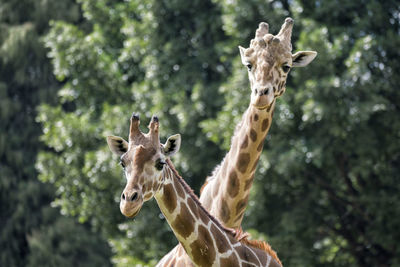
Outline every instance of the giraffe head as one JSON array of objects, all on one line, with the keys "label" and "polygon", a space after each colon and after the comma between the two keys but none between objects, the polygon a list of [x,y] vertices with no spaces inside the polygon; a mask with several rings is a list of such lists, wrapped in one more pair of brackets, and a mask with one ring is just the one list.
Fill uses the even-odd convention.
[{"label": "giraffe head", "polygon": [[107,142],[109,147],[112,152],[120,157],[120,163],[124,170],[127,182],[121,196],[120,207],[121,213],[130,218],[136,216],[140,210],[144,202],[152,198],[159,189],[162,183],[162,173],[167,157],[171,156],[179,150],[181,141],[179,133],[168,138],[165,144],[160,144],[159,135],[159,125],[158,118],[153,116],[149,125],[149,132],[146,134],[142,133],[139,128],[140,121],[138,115],[133,114],[130,120],[130,124],[129,143],[120,137],[114,136],[107,136]]},{"label": "giraffe head", "polygon": [[285,91],[285,87],[287,76],[291,68],[296,67],[302,67],[308,65],[318,54],[314,51],[300,51],[294,54],[291,53],[292,49],[291,38],[293,23],[293,19],[287,17],[279,32],[276,36],[268,33],[268,24],[264,22],[260,23],[255,35],[255,39],[251,39],[250,47],[246,49],[239,46],[242,62],[247,68],[252,91],[251,96],[251,104],[259,109],[264,109],[270,106],[276,98],[282,95]]}]

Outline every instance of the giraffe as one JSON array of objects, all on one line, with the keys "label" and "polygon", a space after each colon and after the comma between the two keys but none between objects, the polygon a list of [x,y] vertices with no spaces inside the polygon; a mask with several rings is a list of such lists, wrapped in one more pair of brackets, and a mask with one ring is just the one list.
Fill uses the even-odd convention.
[{"label": "giraffe", "polygon": [[[181,245],[190,258],[194,266],[263,266],[276,267],[281,266],[280,262],[275,253],[265,244],[251,244],[241,232],[223,227],[216,219],[207,212],[191,189],[179,175],[169,158],[179,150],[181,141],[179,133],[168,138],[165,144],[161,144],[159,138],[159,122],[157,117],[153,116],[148,127],[149,131],[146,135],[139,130],[139,116],[135,114],[130,119],[129,143],[120,137],[114,136],[107,137],[107,142],[111,151],[119,156],[127,181],[121,196],[120,207],[122,214],[129,218],[135,217],[139,212],[144,202],[154,197],[158,204],[160,209]],[[174,266],[174,262],[170,262],[170,266]]]},{"label": "giraffe", "polygon": [[[250,190],[258,161],[262,151],[265,139],[270,127],[275,106],[276,99],[284,93],[287,76],[292,67],[303,67],[309,64],[318,54],[314,51],[300,51],[292,55],[291,35],[294,21],[287,17],[279,32],[276,36],[269,33],[268,24],[264,22],[260,23],[254,38],[250,43],[250,47],[246,49],[239,46],[242,63],[247,67],[251,90],[250,103],[236,129],[231,141],[231,147],[222,162],[207,179],[201,190],[200,203],[226,227],[235,228],[240,227],[248,200]],[[178,245],[160,260],[159,266],[175,257],[182,261],[189,260],[181,253],[185,252]]]}]

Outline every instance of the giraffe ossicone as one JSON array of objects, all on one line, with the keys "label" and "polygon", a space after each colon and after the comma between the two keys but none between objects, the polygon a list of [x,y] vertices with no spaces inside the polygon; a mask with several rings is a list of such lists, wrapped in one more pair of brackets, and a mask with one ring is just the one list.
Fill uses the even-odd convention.
[{"label": "giraffe ossicone", "polygon": [[199,201],[190,188],[178,174],[168,157],[179,151],[180,135],[171,136],[164,145],[159,142],[159,120],[154,116],[149,125],[149,132],[145,134],[139,130],[139,117],[131,117],[130,124],[129,142],[118,136],[108,136],[107,141],[111,151],[119,156],[127,179],[127,183],[121,196],[120,209],[125,216],[132,218],[138,214],[144,202],[154,197],[178,240],[195,266],[272,266],[277,267],[281,265],[275,253],[265,243],[255,245],[246,240],[246,235],[224,227],[202,207]]},{"label": "giraffe ossicone", "polygon": [[260,23],[255,35],[255,39],[251,39],[250,47],[246,49],[240,46],[239,47],[242,63],[248,68],[249,74],[249,78],[252,92],[251,99],[251,104],[260,109],[265,109],[271,106],[274,100],[284,93],[287,75],[292,67],[302,67],[308,65],[317,55],[316,51],[300,51],[293,55],[291,54],[292,49],[291,38],[294,20],[290,18],[286,18],[285,22],[276,36],[268,33],[268,24],[265,22]]}]

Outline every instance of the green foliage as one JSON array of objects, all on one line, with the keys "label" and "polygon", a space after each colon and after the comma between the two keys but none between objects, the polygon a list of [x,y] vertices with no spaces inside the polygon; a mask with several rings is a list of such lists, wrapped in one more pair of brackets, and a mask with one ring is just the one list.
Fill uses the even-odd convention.
[{"label": "green foliage", "polygon": [[[102,238],[91,233],[83,225],[78,225],[70,218],[53,219],[51,225],[42,224],[39,228],[32,231],[28,238],[30,252],[26,266],[58,266],[62,267],[77,266],[111,266],[111,262],[107,261],[111,256],[111,252],[107,245]],[[54,214],[50,209],[44,212]]]},{"label": "green foliage", "polygon": [[[35,121],[37,106],[42,103],[55,103],[57,90],[60,85],[53,76],[51,63],[46,57],[47,52],[41,40],[48,29],[48,22],[52,19],[61,19],[73,22],[79,21],[79,7],[72,1],[36,1],[32,0],[18,1],[0,1],[0,144],[0,251],[0,266],[52,266],[61,265],[68,266],[77,265],[77,260],[82,260],[82,265],[89,265],[83,258],[75,257],[80,250],[88,260],[96,258],[98,265],[108,266],[110,262],[109,257],[110,251],[104,240],[88,233],[88,228],[79,226],[70,219],[61,217],[58,210],[50,207],[50,203],[54,197],[54,188],[48,184],[43,184],[37,180],[37,174],[35,163],[38,151],[46,149],[39,139],[41,128]],[[74,240],[74,233],[79,235]],[[60,245],[54,246],[50,241]]]},{"label": "green foliage", "polygon": [[117,267],[140,266],[155,266],[158,261],[166,252],[177,244],[177,242],[173,235],[172,231],[160,212],[157,204],[155,200],[151,200],[150,202],[145,204],[142,209],[139,216],[133,220],[126,220],[122,223],[118,225],[118,229],[123,233],[118,237],[114,236],[110,241],[114,254],[113,261]]},{"label": "green foliage", "polygon": [[[129,123],[128,119],[133,111],[140,113],[144,124],[154,112],[159,115],[162,126],[162,138],[180,131],[186,141],[177,160],[184,176],[191,178],[191,182],[197,189],[216,162],[207,160],[210,152],[221,156],[220,150],[201,134],[200,121],[213,116],[222,102],[217,88],[228,68],[220,60],[221,52],[213,46],[226,39],[221,27],[219,9],[209,1],[193,1],[189,4],[182,1],[130,1],[121,3],[110,1],[82,1],[83,14],[92,27],[81,27],[63,22],[53,22],[51,30],[45,39],[45,45],[49,48],[55,75],[65,85],[59,92],[59,106],[42,105],[37,120],[42,123],[44,134],[42,139],[51,149],[40,154],[36,165],[42,181],[54,184],[58,189],[54,204],[61,208],[62,212],[76,217],[82,222],[89,222],[92,226],[108,235],[116,255],[114,261],[119,265],[126,261],[127,252],[147,262],[159,258],[171,248],[176,242],[164,220],[159,219],[160,213],[154,204],[141,212],[134,224],[128,224],[118,210],[118,201],[124,182],[122,174],[106,145],[105,137],[110,134],[126,137]],[[127,262],[136,262],[136,258],[130,258]],[[152,236],[148,237],[149,229],[153,229]],[[200,148],[210,146],[207,150]]]},{"label": "green foliage", "polygon": [[134,222],[122,218],[118,210],[119,195],[125,183],[115,157],[107,150],[105,138],[109,134],[127,137],[129,116],[134,111],[140,113],[144,126],[153,113],[160,117],[162,139],[179,131],[183,136],[182,150],[174,160],[183,177],[197,190],[228,147],[235,126],[249,102],[249,88],[247,75],[239,60],[237,45],[247,46],[260,20],[269,22],[272,33],[276,33],[287,15],[296,19],[293,38],[294,50],[317,50],[318,58],[307,68],[293,70],[288,81],[286,93],[277,103],[273,123],[261,158],[244,223],[258,237],[266,238],[278,252],[284,264],[290,266],[387,266],[397,264],[400,209],[395,203],[399,203],[399,93],[396,89],[399,82],[399,10],[396,1],[377,2],[373,1],[299,1],[189,1],[136,1],[80,0],[86,24],[75,25],[64,21],[54,21],[44,41],[52,61],[56,77],[63,83],[56,105],[41,105],[37,119],[43,126],[42,140],[49,148],[40,154],[36,165],[42,181],[53,184],[57,189],[55,203],[63,213],[72,215],[108,236],[114,253],[113,262],[119,266],[152,264],[177,243],[154,202],[147,203]]},{"label": "green foliage", "polygon": [[[393,3],[378,6],[372,11],[363,9],[375,4],[371,2],[358,9],[347,1],[333,7],[326,3],[317,8],[319,1],[310,6],[310,1],[300,2],[300,14],[293,6],[293,17],[303,25],[295,24],[295,31],[302,25],[302,30],[294,48],[305,50],[312,49],[319,53],[316,61],[304,69],[293,70],[284,96],[278,101],[274,119],[258,172],[250,207],[244,220],[245,225],[264,231],[268,230],[270,241],[277,250],[286,265],[315,266],[340,266],[357,265],[386,266],[398,264],[396,257],[398,250],[393,242],[399,238],[399,208],[393,204],[399,201],[398,173],[399,149],[398,135],[399,127],[398,91],[395,84],[399,77],[391,69],[398,64],[398,50],[396,45],[400,40],[393,32],[399,32],[398,16],[398,6]],[[378,15],[373,21],[370,15],[384,8],[389,11]],[[356,23],[349,28],[348,19]],[[385,235],[388,230],[392,235]]]}]

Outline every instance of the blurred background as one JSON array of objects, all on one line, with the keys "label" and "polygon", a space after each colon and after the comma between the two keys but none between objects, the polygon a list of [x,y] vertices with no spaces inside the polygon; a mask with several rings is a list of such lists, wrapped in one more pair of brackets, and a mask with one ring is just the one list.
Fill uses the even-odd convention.
[{"label": "blurred background", "polygon": [[319,55],[308,67],[291,71],[285,95],[278,100],[273,121],[257,171],[243,225],[255,238],[267,240],[276,251],[285,266],[400,266],[400,17],[400,1],[346,0],[327,1],[319,0],[140,0],[0,0],[0,266],[152,266],[177,243],[154,200],[147,203],[136,219],[126,219],[120,214],[118,201],[125,183],[118,160],[107,148],[105,137],[111,134],[127,138],[130,114],[134,111],[140,113],[144,131],[152,113],[160,117],[162,141],[171,134],[182,133],[182,150],[173,160],[179,171],[197,193],[205,178],[222,159],[228,148],[233,130],[249,103],[250,89],[246,70],[240,63],[238,45],[247,47],[260,21],[268,22],[272,33],[276,34],[287,16],[294,17],[293,50],[315,50]]}]

